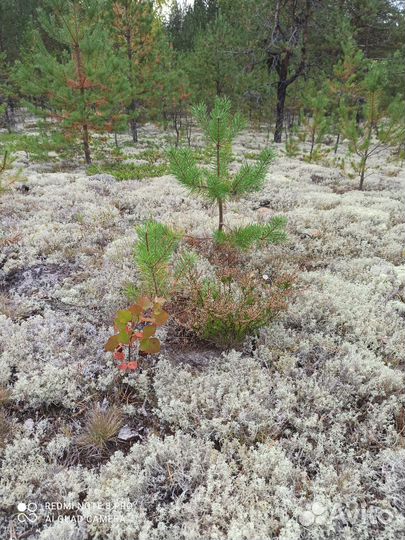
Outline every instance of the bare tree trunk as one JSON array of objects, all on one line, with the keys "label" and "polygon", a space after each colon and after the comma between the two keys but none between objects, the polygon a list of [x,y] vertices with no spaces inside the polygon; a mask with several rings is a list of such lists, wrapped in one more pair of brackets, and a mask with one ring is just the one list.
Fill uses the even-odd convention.
[{"label": "bare tree trunk", "polygon": [[282,139],[282,133],[284,121],[284,113],[287,85],[285,81],[279,81],[277,88],[277,97],[276,118],[276,122],[274,136],[274,142],[280,143]]},{"label": "bare tree trunk", "polygon": [[91,157],[89,141],[89,135],[88,128],[87,124],[83,124],[83,128],[82,141],[86,164],[91,164]]},{"label": "bare tree trunk", "polygon": [[337,152],[340,140],[340,132],[339,132],[336,139],[334,150],[334,154],[337,154]]},{"label": "bare tree trunk", "polygon": [[359,187],[359,190],[363,190],[365,176],[365,172],[364,167],[361,171]]},{"label": "bare tree trunk", "polygon": [[218,231],[223,231],[224,225],[224,218],[223,201],[220,199],[218,199],[219,220],[218,227]]},{"label": "bare tree trunk", "polygon": [[130,105],[129,110],[131,117],[129,123],[133,142],[136,143],[138,142],[138,127],[137,122],[135,118],[135,116],[137,109],[137,105],[135,101],[132,101]]}]

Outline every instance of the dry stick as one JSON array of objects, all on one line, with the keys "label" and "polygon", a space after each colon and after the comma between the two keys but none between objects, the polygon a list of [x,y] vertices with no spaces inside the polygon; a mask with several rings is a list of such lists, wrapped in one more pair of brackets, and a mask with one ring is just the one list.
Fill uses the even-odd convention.
[{"label": "dry stick", "polygon": [[[217,134],[216,153],[217,167],[217,171],[218,183],[220,180],[220,172],[221,174],[220,165],[220,130],[219,128],[220,124],[220,120],[218,117],[217,122]],[[222,199],[218,198],[217,203],[218,201],[219,215],[219,222],[218,231],[222,231],[224,226],[223,208],[223,204]]]}]

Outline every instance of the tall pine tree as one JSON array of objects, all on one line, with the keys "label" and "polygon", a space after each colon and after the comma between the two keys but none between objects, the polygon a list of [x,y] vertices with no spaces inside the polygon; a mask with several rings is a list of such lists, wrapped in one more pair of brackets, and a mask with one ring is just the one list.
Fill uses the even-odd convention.
[{"label": "tall pine tree", "polygon": [[122,80],[116,78],[117,62],[114,56],[107,31],[102,26],[102,7],[101,0],[45,0],[45,6],[39,13],[38,17],[42,30],[47,37],[47,41],[52,40],[58,47],[46,45],[39,31],[35,32],[32,50],[19,65],[16,72],[16,78],[24,94],[33,98],[41,98],[47,102],[46,114],[57,121],[53,125],[71,133],[80,135],[86,164],[91,162],[90,138],[91,131],[112,130],[117,112],[114,107],[114,102],[125,89]]},{"label": "tall pine tree", "polygon": [[138,142],[138,121],[141,114],[142,108],[153,105],[153,91],[156,80],[160,58],[159,46],[160,42],[161,25],[156,16],[152,0],[112,0],[112,26],[115,45],[115,49],[122,61],[120,62],[122,76],[127,80],[127,91],[125,99],[133,142]]}]

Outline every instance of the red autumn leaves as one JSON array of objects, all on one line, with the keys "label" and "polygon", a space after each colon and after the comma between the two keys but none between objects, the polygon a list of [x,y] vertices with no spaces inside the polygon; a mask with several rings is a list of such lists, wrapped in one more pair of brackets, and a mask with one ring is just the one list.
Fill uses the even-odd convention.
[{"label": "red autumn leaves", "polygon": [[163,325],[167,322],[169,315],[163,308],[165,301],[163,298],[155,298],[153,301],[147,297],[142,297],[134,304],[127,309],[118,311],[114,324],[114,328],[117,333],[110,337],[104,347],[105,351],[113,352],[119,369],[124,372],[136,370],[139,366],[139,357],[151,354],[156,354],[160,352],[160,341],[155,335],[157,328]]}]

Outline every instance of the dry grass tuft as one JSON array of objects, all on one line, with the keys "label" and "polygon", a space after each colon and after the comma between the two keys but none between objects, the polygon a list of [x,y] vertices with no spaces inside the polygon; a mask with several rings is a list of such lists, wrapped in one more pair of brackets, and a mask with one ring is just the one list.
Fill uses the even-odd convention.
[{"label": "dry grass tuft", "polygon": [[7,404],[10,399],[10,397],[11,393],[9,389],[3,386],[0,386],[0,407],[5,406],[3,405]]},{"label": "dry grass tuft", "polygon": [[10,423],[6,415],[3,411],[0,411],[0,450],[5,447],[11,431],[11,428]]},{"label": "dry grass tuft", "polygon": [[123,416],[122,412],[119,408],[114,406],[107,409],[102,409],[98,404],[88,413],[83,432],[77,439],[77,444],[86,451],[93,452],[103,452],[107,449],[109,444],[115,440],[123,424]]}]

